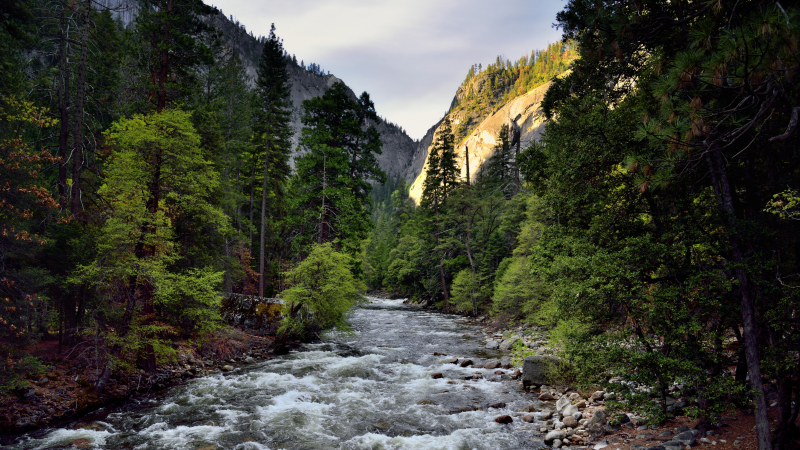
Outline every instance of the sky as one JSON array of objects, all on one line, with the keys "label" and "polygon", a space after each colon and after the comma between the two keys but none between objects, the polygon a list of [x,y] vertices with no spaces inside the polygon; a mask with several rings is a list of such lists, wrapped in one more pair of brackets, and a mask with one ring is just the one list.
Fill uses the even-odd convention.
[{"label": "sky", "polygon": [[379,115],[403,127],[412,138],[420,139],[447,111],[458,87],[463,82],[470,67],[479,63],[485,67],[500,55],[513,61],[560,39],[561,31],[553,27],[556,13],[565,7],[565,0],[222,0],[204,0],[240,22],[256,36],[268,34],[272,22],[276,27],[276,34],[283,39],[285,49],[307,65],[312,62],[341,79],[357,94],[365,91],[369,93]]}]

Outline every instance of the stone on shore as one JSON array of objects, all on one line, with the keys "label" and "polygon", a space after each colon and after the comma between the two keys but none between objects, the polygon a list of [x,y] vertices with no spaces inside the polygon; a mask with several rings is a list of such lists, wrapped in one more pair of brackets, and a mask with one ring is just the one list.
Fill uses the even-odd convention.
[{"label": "stone on shore", "polygon": [[230,365],[225,365],[220,369],[225,372],[226,372],[234,370],[234,367]]},{"label": "stone on shore", "polygon": [[605,423],[607,419],[607,414],[604,410],[600,409],[596,409],[598,410],[595,410],[589,423],[592,424],[596,424],[594,423],[601,424],[601,425]]},{"label": "stone on shore", "polygon": [[577,427],[578,423],[578,421],[574,416],[568,415],[563,418],[563,422],[565,426],[569,428],[573,428]]},{"label": "stone on shore", "polygon": [[499,345],[499,349],[502,350],[511,350],[517,342],[521,340],[522,339],[519,335],[515,335],[505,340]]},{"label": "stone on shore", "polygon": [[523,372],[522,377],[523,385],[527,386],[532,385],[541,385],[546,384],[549,382],[547,374],[550,368],[560,361],[558,358],[550,356],[533,355],[525,358],[523,365]]},{"label": "stone on shore", "polygon": [[498,349],[500,344],[496,341],[489,341],[485,346],[485,348],[490,350],[494,350]]},{"label": "stone on shore", "polygon": [[567,406],[571,405],[571,400],[566,396],[562,396],[556,403],[556,409],[560,414]]},{"label": "stone on shore", "polygon": [[688,431],[685,431],[673,437],[672,441],[677,441],[687,446],[690,446],[694,444],[696,440],[696,434],[692,430]]},{"label": "stone on shore", "polygon": [[548,443],[552,442],[557,439],[562,440],[566,438],[566,434],[564,431],[558,430],[554,430],[547,433],[544,439],[545,442]]}]

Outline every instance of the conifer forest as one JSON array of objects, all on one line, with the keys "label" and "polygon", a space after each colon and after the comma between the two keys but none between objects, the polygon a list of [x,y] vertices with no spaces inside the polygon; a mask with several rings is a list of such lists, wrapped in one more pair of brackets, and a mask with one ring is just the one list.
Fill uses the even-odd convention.
[{"label": "conifer forest", "polygon": [[[563,37],[513,61],[503,57],[470,67],[447,111],[421,141],[379,115],[369,93],[358,94],[320,65],[299,60],[284,47],[280,22],[258,37],[201,0],[138,0],[128,16],[114,2],[91,0],[0,0],[0,429],[9,448],[580,448],[634,450],[735,449],[790,450],[800,448],[800,10],[787,0],[567,0],[552,21]],[[167,429],[199,428],[178,441],[118,418],[80,419],[102,407],[218,380],[257,378],[259,363],[274,377],[291,373],[265,401],[244,408],[236,420],[204,415],[201,423],[168,422]],[[364,391],[359,408],[344,401],[338,379],[399,382],[387,391]],[[277,405],[313,371],[317,385],[284,420]],[[385,418],[371,407],[383,395],[408,404]],[[471,382],[478,400],[433,397]],[[297,82],[323,87],[298,101]],[[335,369],[322,359],[296,366],[324,351],[337,358]],[[403,376],[438,384],[404,388]],[[254,402],[272,380],[244,394]],[[416,333],[429,341],[385,341]],[[348,416],[348,425],[314,425]],[[648,428],[673,433],[643,438]],[[235,388],[219,405],[235,405]],[[359,368],[340,368],[355,357]],[[85,428],[94,419],[106,429]],[[329,406],[313,414],[302,408]]]}]

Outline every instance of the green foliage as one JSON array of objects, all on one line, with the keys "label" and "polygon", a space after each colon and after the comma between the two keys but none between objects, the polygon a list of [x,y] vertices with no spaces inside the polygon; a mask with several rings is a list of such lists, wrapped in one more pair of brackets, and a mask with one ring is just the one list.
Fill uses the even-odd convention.
[{"label": "green foliage", "polygon": [[223,273],[214,271],[209,268],[202,269],[190,269],[183,273],[166,273],[155,294],[156,304],[162,308],[166,316],[176,318],[177,325],[188,332],[210,332],[219,329],[222,325],[222,319],[220,313],[221,299],[219,295]]},{"label": "green foliage", "polygon": [[378,119],[368,94],[364,93],[356,100],[352,99],[348,88],[341,82],[337,82],[320,97],[304,101],[302,121],[305,126],[300,142],[309,151],[296,159],[296,174],[292,181],[294,208],[301,213],[297,217],[303,238],[301,245],[309,245],[313,243],[337,242],[348,254],[357,255],[361,249],[360,241],[365,238],[372,225],[369,219],[371,205],[369,195],[371,188],[370,181],[385,182],[386,176],[377,164],[376,155],[382,153],[380,139],[373,125]]},{"label": "green foliage", "polygon": [[45,371],[45,367],[39,359],[33,356],[10,347],[0,346],[0,374],[0,395],[6,395],[12,391],[27,388],[29,385],[27,380],[42,375]]},{"label": "green foliage", "polygon": [[362,282],[354,277],[350,269],[354,260],[348,255],[335,251],[330,242],[319,245],[315,245],[307,257],[293,269],[286,273],[286,280],[292,286],[280,293],[286,303],[279,333],[289,334],[303,338],[310,338],[320,331],[334,328],[340,330],[350,330],[345,320],[347,313],[356,305],[364,300],[362,294],[366,288]]},{"label": "green foliage", "polygon": [[480,291],[480,287],[476,278],[470,269],[464,269],[456,274],[453,281],[451,290],[452,298],[452,303],[455,309],[460,312],[468,312],[473,311],[473,301],[476,295],[476,291]]}]

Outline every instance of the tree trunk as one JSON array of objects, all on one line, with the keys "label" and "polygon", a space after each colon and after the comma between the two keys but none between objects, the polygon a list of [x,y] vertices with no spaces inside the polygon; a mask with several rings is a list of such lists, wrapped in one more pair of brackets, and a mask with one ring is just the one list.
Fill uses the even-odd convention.
[{"label": "tree trunk", "polygon": [[254,191],[255,181],[256,159],[256,154],[254,151],[253,155],[251,173],[251,183],[249,207],[249,247],[252,255],[253,251],[252,247],[253,243],[253,225],[254,219],[253,215],[254,211]]},{"label": "tree trunk", "polygon": [[466,245],[467,253],[470,264],[471,272],[471,301],[473,309],[473,315],[477,316],[477,303],[475,295],[475,281],[476,273],[474,260],[472,255],[470,242],[471,240],[471,230],[469,230]]},{"label": "tree trunk", "polygon": [[446,285],[445,277],[443,269],[442,261],[440,258],[439,266],[440,276],[442,285],[442,289],[445,303],[444,308],[445,311],[449,310],[449,297]]},{"label": "tree trunk", "polygon": [[[150,194],[150,200],[149,211],[154,221],[158,212],[160,200],[160,172],[162,161],[161,151],[156,148],[153,152],[151,164],[154,174],[149,188]],[[139,286],[140,297],[144,308],[145,324],[152,324],[155,315],[153,293],[154,290],[152,285],[148,280],[144,280]],[[153,345],[149,343],[144,346],[144,356],[142,360],[144,370],[150,372],[156,370],[156,363]],[[143,247],[141,259],[153,258],[156,254],[156,248],[155,244],[143,245]],[[144,236],[152,236],[156,234],[157,230],[154,224],[145,225]],[[144,336],[149,339],[155,338],[152,334]]]},{"label": "tree trunk", "polygon": [[117,333],[118,338],[117,342],[112,347],[110,352],[111,356],[97,380],[95,384],[96,391],[100,394],[102,394],[109,380],[114,368],[114,362],[119,356],[123,348],[123,342],[129,331],[133,316],[134,311],[136,304],[136,281],[135,276],[131,276],[129,281],[130,289],[134,290],[129,294],[121,325]]},{"label": "tree trunk", "polygon": [[260,233],[260,240],[259,249],[260,253],[259,260],[259,276],[258,293],[259,297],[263,297],[265,280],[264,274],[265,268],[265,254],[266,210],[266,204],[268,181],[270,151],[269,144],[267,144],[265,158],[263,174],[261,208]]},{"label": "tree trunk", "polygon": [[66,210],[68,205],[67,182],[67,165],[69,158],[68,144],[69,134],[69,115],[68,111],[69,105],[69,68],[67,60],[68,56],[67,31],[66,4],[62,4],[61,7],[59,41],[59,63],[58,86],[58,95],[60,123],[59,140],[59,157],[58,190],[60,198],[60,205],[62,210]]},{"label": "tree trunk", "polygon": [[[169,52],[166,48],[161,51],[161,60],[159,70],[159,89],[157,105],[157,112],[161,113],[166,105],[166,83],[169,72]],[[171,40],[171,21],[168,19],[164,26],[164,33],[163,42],[165,45]],[[173,4],[172,0],[168,0],[167,5],[167,12],[168,16],[171,15]]]},{"label": "tree trunk", "polygon": [[83,5],[82,11],[79,11],[80,33],[80,55],[78,63],[78,76],[76,82],[75,114],[74,123],[73,142],[74,146],[72,180],[72,197],[71,212],[73,216],[77,217],[82,210],[81,199],[81,182],[80,178],[83,159],[83,122],[85,91],[85,83],[87,67],[87,56],[89,21],[91,5],[91,0],[86,0]]},{"label": "tree trunk", "polygon": [[467,186],[471,185],[470,167],[469,158],[469,153],[468,146],[465,146],[465,153],[466,175],[466,182]]},{"label": "tree trunk", "polygon": [[771,450],[771,441],[769,420],[761,373],[756,329],[755,308],[747,272],[741,267],[744,257],[742,240],[737,227],[732,190],[727,176],[727,172],[723,158],[718,150],[710,150],[706,155],[716,195],[726,223],[733,261],[738,267],[733,271],[739,283],[740,304],[742,317],[744,346],[748,372],[751,388],[756,394],[755,401],[756,405],[755,414],[758,445],[759,450]]}]

